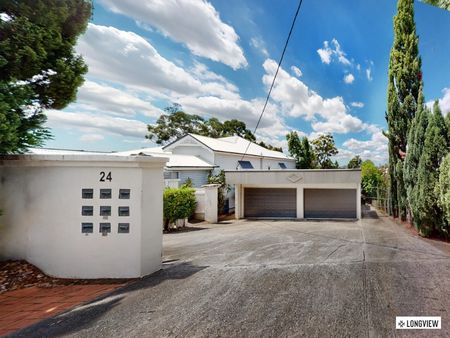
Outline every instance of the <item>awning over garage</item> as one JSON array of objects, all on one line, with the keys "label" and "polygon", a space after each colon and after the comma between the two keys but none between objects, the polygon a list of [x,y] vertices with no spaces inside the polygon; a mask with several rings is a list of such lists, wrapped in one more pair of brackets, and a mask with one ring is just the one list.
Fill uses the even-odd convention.
[{"label": "awning over garage", "polygon": [[357,218],[357,189],[304,189],[304,218]]},{"label": "awning over garage", "polygon": [[290,218],[296,218],[297,214],[296,205],[296,189],[288,188],[244,188],[244,213],[245,217],[260,217],[281,218],[285,217]]}]

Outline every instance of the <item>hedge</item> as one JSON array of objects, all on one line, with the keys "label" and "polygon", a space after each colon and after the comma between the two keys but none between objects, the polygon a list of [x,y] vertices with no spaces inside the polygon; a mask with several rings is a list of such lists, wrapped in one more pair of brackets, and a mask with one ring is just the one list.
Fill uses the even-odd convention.
[{"label": "hedge", "polygon": [[163,201],[164,205],[163,209],[164,219],[164,223],[167,227],[168,223],[172,223],[179,219],[183,219],[191,217],[194,214],[196,207],[195,190],[191,188],[187,187],[182,187],[180,188],[167,188],[164,190]]}]

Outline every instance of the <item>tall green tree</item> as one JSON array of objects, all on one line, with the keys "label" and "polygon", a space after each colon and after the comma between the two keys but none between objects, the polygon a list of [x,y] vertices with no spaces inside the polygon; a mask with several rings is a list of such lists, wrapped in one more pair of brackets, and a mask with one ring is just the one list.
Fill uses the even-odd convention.
[{"label": "tall green tree", "polygon": [[377,189],[381,184],[383,180],[382,172],[378,169],[372,161],[367,160],[362,163],[361,168],[361,182],[362,194],[370,198],[376,198],[377,194]]},{"label": "tall green tree", "polygon": [[386,116],[388,127],[387,135],[389,143],[389,171],[391,183],[391,197],[392,203],[391,207],[394,217],[400,216],[405,221],[407,210],[407,202],[406,189],[404,185],[404,171],[403,159],[405,155],[407,146],[407,138],[411,121],[416,113],[420,87],[422,83],[421,64],[418,48],[418,39],[414,19],[414,0],[398,0],[397,9],[397,14],[394,18],[394,41],[390,56],[387,95],[388,99]]},{"label": "tall green tree", "polygon": [[447,132],[444,120],[437,101],[434,105],[433,113],[429,120],[426,132],[423,151],[420,157],[418,171],[417,212],[418,216],[417,223],[419,228],[423,234],[428,235],[432,233],[441,233],[444,226],[443,217],[443,212],[440,206],[438,193],[436,188],[439,181],[439,169],[444,157],[449,153],[449,145],[447,141]]},{"label": "tall green tree", "polygon": [[422,0],[423,2],[442,8],[448,10],[450,10],[450,0]]},{"label": "tall green tree", "polygon": [[322,169],[336,169],[336,162],[331,161],[331,157],[338,154],[337,148],[335,144],[333,136],[330,134],[324,134],[311,141],[312,142],[315,156],[317,160],[318,167]]},{"label": "tall green tree", "polygon": [[46,118],[43,110],[51,108],[60,110],[76,99],[77,88],[83,83],[83,75],[87,72],[87,68],[81,56],[75,53],[74,47],[78,38],[85,30],[92,11],[92,2],[85,0],[23,0],[19,1],[0,1],[0,13],[3,13],[0,25],[0,153],[24,152],[28,147],[40,145],[51,135],[44,125]]},{"label": "tall green tree", "polygon": [[[198,115],[185,113],[180,104],[174,104],[164,109],[165,113],[158,118],[155,124],[147,126],[148,132],[146,138],[151,140],[158,144],[163,145],[168,143],[189,133],[215,138],[233,136],[239,136],[255,143],[257,137],[247,128],[245,123],[236,119],[228,120],[222,122],[215,118],[211,118],[207,120]],[[260,145],[268,149],[278,151],[282,151],[282,149],[260,142]]]},{"label": "tall green tree", "polygon": [[347,166],[348,169],[352,169],[361,168],[362,162],[361,156],[357,155],[351,159],[347,165]]},{"label": "tall green tree", "polygon": [[450,236],[449,230],[450,224],[450,152],[443,160],[439,169],[439,180],[437,188],[437,191],[439,199],[439,205],[443,211],[444,219],[444,224],[443,231],[448,239]]},{"label": "tall green tree", "polygon": [[300,138],[297,132],[292,131],[286,136],[288,144],[288,150],[291,155],[295,158],[296,162],[296,169],[310,169],[315,168],[315,158],[313,150],[311,146],[307,137]]},{"label": "tall green tree", "polygon": [[424,104],[423,94],[421,93],[419,97],[418,108],[417,113],[412,122],[408,136],[408,145],[406,157],[404,163],[404,181],[406,188],[408,204],[412,220],[417,225],[418,213],[418,185],[417,187],[419,161],[424,149],[425,137],[429,119],[431,114],[428,109]]}]

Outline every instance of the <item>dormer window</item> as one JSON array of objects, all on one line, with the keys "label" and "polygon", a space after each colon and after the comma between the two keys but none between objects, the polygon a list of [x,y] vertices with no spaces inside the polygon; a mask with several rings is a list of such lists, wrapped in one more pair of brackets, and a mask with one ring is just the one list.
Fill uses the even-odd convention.
[{"label": "dormer window", "polygon": [[243,169],[254,169],[254,168],[250,161],[245,161],[241,160],[239,161],[238,162],[238,163],[242,170]]},{"label": "dormer window", "polygon": [[281,162],[279,163],[278,163],[280,168],[283,169],[287,169],[286,164],[282,162]]}]

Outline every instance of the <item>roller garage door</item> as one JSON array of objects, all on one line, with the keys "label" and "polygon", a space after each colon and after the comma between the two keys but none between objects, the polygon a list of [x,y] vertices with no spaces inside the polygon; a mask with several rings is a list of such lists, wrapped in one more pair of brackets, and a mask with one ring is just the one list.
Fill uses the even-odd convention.
[{"label": "roller garage door", "polygon": [[357,210],[357,201],[356,199],[357,193],[356,189],[304,189],[304,218],[356,218]]},{"label": "roller garage door", "polygon": [[296,205],[296,189],[286,188],[244,188],[244,217],[281,217],[296,218],[297,214]]}]

